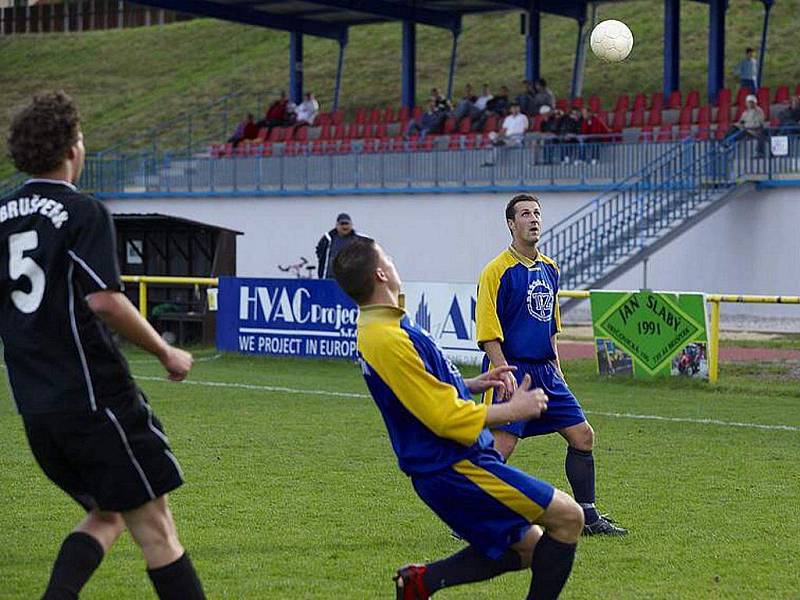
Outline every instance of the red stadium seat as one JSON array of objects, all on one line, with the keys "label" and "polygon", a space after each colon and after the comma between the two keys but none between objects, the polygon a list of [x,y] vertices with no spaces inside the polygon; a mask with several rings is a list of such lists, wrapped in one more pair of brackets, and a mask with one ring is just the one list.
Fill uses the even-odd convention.
[{"label": "red stadium seat", "polygon": [[429,151],[433,149],[433,145],[436,137],[437,136],[429,135],[424,138],[421,144],[420,149],[424,151]]},{"label": "red stadium seat", "polygon": [[662,123],[662,112],[661,107],[655,105],[650,109],[647,121],[647,125],[654,127],[659,127]]},{"label": "red stadium seat", "polygon": [[659,128],[657,136],[657,142],[663,142],[672,141],[673,137],[672,125],[668,124],[664,124]]},{"label": "red stadium seat", "polygon": [[789,102],[790,98],[789,87],[786,85],[779,85],[776,90],[774,102],[777,103],[785,103]]},{"label": "red stadium seat", "polygon": [[332,138],[332,139],[339,140],[343,139],[347,136],[346,132],[346,128],[344,124],[341,123],[336,125]]},{"label": "red stadium seat", "polygon": [[795,94],[796,96],[800,96],[800,84],[798,84],[795,90]]},{"label": "red stadium seat", "polygon": [[494,115],[490,115],[486,120],[482,129],[482,133],[488,133],[495,130],[498,125],[498,118]]},{"label": "red stadium seat", "polygon": [[311,143],[310,152],[313,155],[321,155],[325,153],[325,148],[327,144],[326,140],[319,139],[315,140]]},{"label": "red stadium seat", "polygon": [[332,135],[331,126],[327,124],[321,127],[320,135],[318,139],[323,140],[327,140],[331,139]]},{"label": "red stadium seat", "polygon": [[694,108],[686,104],[680,111],[678,124],[682,127],[689,126],[692,122],[693,112]]},{"label": "red stadium seat", "polygon": [[462,134],[466,134],[470,132],[472,123],[470,117],[463,117],[459,123],[458,132]]},{"label": "red stadium seat", "polygon": [[416,121],[418,121],[421,117],[424,111],[423,112],[423,107],[419,106],[415,106],[413,110],[412,111],[412,118]]},{"label": "red stadium seat", "polygon": [[770,119],[770,91],[768,87],[759,88],[756,95],[758,104],[764,112],[766,119]]},{"label": "red stadium seat", "polygon": [[584,105],[584,102],[582,97],[577,97],[572,99],[571,103],[571,107],[574,108],[582,109]]},{"label": "red stadium seat", "polygon": [[614,112],[613,118],[611,126],[612,132],[616,133],[620,133],[626,126],[626,121],[627,109],[621,108]]},{"label": "red stadium seat", "polygon": [[344,122],[344,115],[342,111],[338,110],[332,113],[331,114],[331,120],[333,124],[338,126]]},{"label": "red stadium seat", "polygon": [[379,108],[373,108],[370,112],[367,119],[367,124],[376,124],[381,122],[383,116]]},{"label": "red stadium seat", "polygon": [[708,105],[704,105],[698,109],[698,116],[697,121],[698,125],[702,128],[709,128],[711,121],[711,107]]},{"label": "red stadium seat", "polygon": [[718,108],[725,107],[730,108],[731,102],[731,92],[728,88],[723,88],[718,92],[717,106]]},{"label": "red stadium seat", "polygon": [[381,123],[376,126],[374,134],[375,137],[381,139],[387,137],[387,123]]},{"label": "red stadium seat", "polygon": [[653,128],[650,126],[644,126],[641,130],[639,141],[642,142],[653,142]]},{"label": "red stadium seat", "polygon": [[588,106],[591,112],[598,112],[601,110],[602,104],[600,97],[596,95],[591,95],[588,101]]},{"label": "red stadium seat", "polygon": [[366,109],[362,107],[356,109],[355,116],[355,123],[362,124],[365,122],[366,118]]},{"label": "red stadium seat", "polygon": [[695,139],[699,141],[705,141],[709,139],[710,135],[711,132],[709,128],[700,128],[697,134]]},{"label": "red stadium seat", "polygon": [[391,123],[395,121],[395,117],[393,108],[391,106],[387,106],[384,110],[383,115],[383,123]]},{"label": "red stadium seat", "polygon": [[448,149],[453,150],[459,150],[463,148],[465,137],[463,134],[455,134],[450,137],[448,144]]},{"label": "red stadium seat", "polygon": [[538,114],[533,118],[529,120],[529,131],[536,132],[541,132],[541,124],[544,119],[544,115]]},{"label": "red stadium seat", "polygon": [[372,153],[377,152],[380,146],[380,140],[373,138],[366,138],[363,145],[362,150],[363,153]]},{"label": "red stadium seat", "polygon": [[568,99],[566,98],[560,98],[556,100],[556,109],[566,112],[567,112],[569,108]]},{"label": "red stadium seat", "polygon": [[296,128],[294,136],[294,140],[300,142],[308,142],[308,127],[304,126]]},{"label": "red stadium seat", "polygon": [[332,121],[331,113],[327,112],[321,112],[318,116],[316,121],[316,125],[320,126],[324,126],[329,125]]},{"label": "red stadium seat", "polygon": [[284,128],[280,127],[273,127],[270,132],[268,139],[269,142],[282,142],[284,139]]},{"label": "red stadium seat", "polygon": [[646,108],[647,99],[645,94],[640,92],[636,96],[634,100],[633,107],[634,111],[640,108],[643,110]]},{"label": "red stadium seat", "polygon": [[260,143],[249,143],[248,146],[248,157],[257,157],[262,155],[263,151],[263,145]]},{"label": "red stadium seat", "polygon": [[667,102],[667,109],[680,109],[682,105],[682,101],[681,92],[678,90],[671,92]]},{"label": "red stadium seat", "polygon": [[408,121],[410,118],[410,112],[408,108],[406,107],[402,107],[398,110],[397,117],[397,121]]},{"label": "red stadium seat", "polygon": [[443,130],[443,134],[448,135],[455,132],[457,123],[455,117],[448,117],[444,123]]},{"label": "red stadium seat", "polygon": [[740,87],[737,93],[736,102],[736,106],[740,108],[745,106],[745,97],[751,93],[749,88]]},{"label": "red stadium seat", "polygon": [[273,151],[273,147],[271,143],[267,142],[262,145],[262,156],[271,156]]},{"label": "red stadium seat", "polygon": [[632,112],[629,127],[640,127],[644,126],[644,107],[642,106],[637,107],[635,106]]},{"label": "red stadium seat", "polygon": [[718,127],[715,133],[715,136],[717,140],[723,140],[725,137],[728,128],[719,126]]},{"label": "red stadium seat", "polygon": [[340,154],[348,154],[352,152],[352,145],[350,139],[346,139],[341,141],[336,151]]},{"label": "red stadium seat", "polygon": [[655,109],[662,110],[664,105],[664,96],[663,92],[654,92],[651,97],[650,110]]},{"label": "red stadium seat", "polygon": [[698,90],[690,90],[687,94],[686,99],[686,103],[685,105],[690,107],[695,108],[699,107],[700,103],[700,95]]},{"label": "red stadium seat", "polygon": [[617,99],[615,104],[614,111],[615,112],[622,110],[625,111],[629,110],[630,100],[628,95],[620,95]]}]

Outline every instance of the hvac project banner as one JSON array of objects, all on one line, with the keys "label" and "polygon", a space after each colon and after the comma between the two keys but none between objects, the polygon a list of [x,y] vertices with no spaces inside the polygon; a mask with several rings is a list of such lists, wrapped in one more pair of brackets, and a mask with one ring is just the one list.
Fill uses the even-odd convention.
[{"label": "hvac project banner", "polygon": [[356,328],[358,309],[333,280],[261,279],[220,277],[219,282],[217,322],[217,348],[224,351],[258,354],[326,358],[356,359]]},{"label": "hvac project banner", "polygon": [[705,295],[696,293],[644,292],[590,291],[591,309],[599,373],[606,375],[648,378],[673,375],[708,379],[708,332]]},{"label": "hvac project banner", "polygon": [[[219,281],[217,320],[217,346],[219,350],[243,353],[326,358],[354,359],[356,355],[356,328],[358,309],[333,280],[260,279],[221,277]],[[477,348],[475,322],[476,286],[472,284],[412,283],[403,284],[407,312],[411,318],[428,330],[450,359],[463,363],[478,364],[484,354]]]}]

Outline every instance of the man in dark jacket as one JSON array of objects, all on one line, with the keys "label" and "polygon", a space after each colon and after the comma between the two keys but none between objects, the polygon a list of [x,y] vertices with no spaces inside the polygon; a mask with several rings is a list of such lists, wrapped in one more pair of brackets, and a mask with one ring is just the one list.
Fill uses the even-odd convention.
[{"label": "man in dark jacket", "polygon": [[334,279],[332,265],[335,258],[342,249],[358,237],[362,237],[357,234],[353,228],[352,221],[349,215],[345,213],[342,213],[337,216],[335,227],[323,235],[316,247],[316,253],[318,261],[318,277],[321,279]]}]

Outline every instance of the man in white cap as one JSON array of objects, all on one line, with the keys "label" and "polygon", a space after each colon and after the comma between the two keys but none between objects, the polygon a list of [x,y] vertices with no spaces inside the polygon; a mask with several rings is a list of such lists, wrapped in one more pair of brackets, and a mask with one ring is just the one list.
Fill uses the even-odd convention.
[{"label": "man in white cap", "polygon": [[744,139],[744,136],[754,137],[758,140],[757,149],[757,157],[763,157],[766,139],[766,119],[763,110],[758,106],[756,96],[751,94],[746,97],[746,108],[737,122],[733,124],[724,137],[728,140],[734,135],[741,132],[740,139]]}]

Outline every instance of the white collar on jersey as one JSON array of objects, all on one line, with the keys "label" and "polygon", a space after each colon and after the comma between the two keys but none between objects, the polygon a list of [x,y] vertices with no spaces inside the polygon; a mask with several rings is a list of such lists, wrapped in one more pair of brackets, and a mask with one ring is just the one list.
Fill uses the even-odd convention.
[{"label": "white collar on jersey", "polygon": [[34,183],[45,183],[61,185],[65,185],[73,191],[77,191],[77,187],[68,181],[56,179],[36,178],[31,178],[26,181],[25,184],[26,185]]}]

